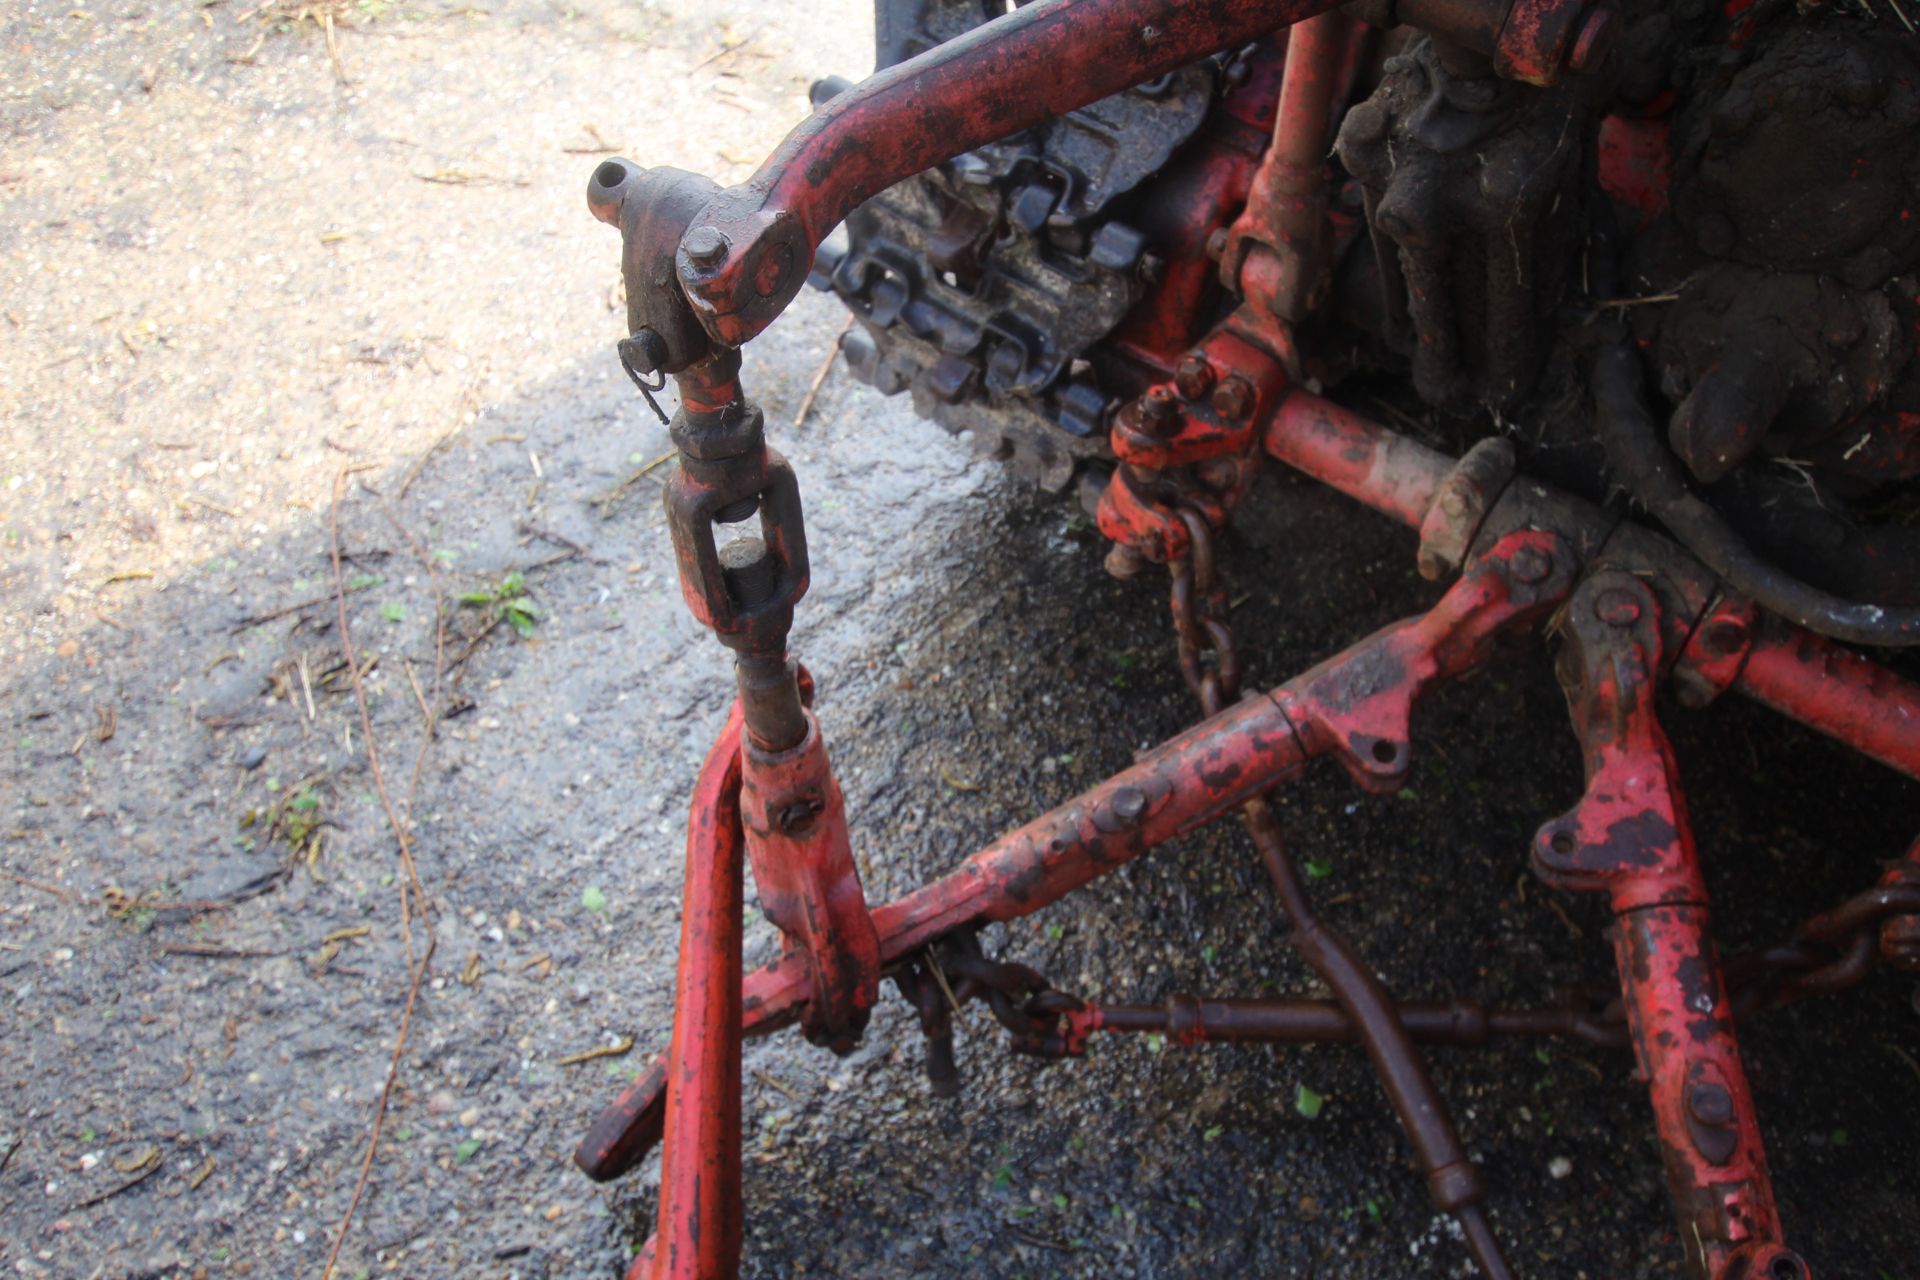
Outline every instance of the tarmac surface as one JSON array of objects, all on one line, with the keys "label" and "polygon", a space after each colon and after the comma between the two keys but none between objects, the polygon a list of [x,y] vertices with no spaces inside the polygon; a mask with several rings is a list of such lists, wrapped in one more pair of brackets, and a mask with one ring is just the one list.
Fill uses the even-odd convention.
[{"label": "tarmac surface", "polygon": [[[861,4],[289,5],[21,0],[0,16],[0,992],[0,1271],[27,1277],[319,1277],[351,1196],[407,999],[408,957],[435,941],[365,1194],[340,1253],[339,1276],[617,1277],[649,1228],[658,1166],[596,1188],[568,1160],[590,1116],[667,1041],[687,795],[732,693],[726,654],[681,606],[657,497],[667,436],[619,371],[618,240],[584,212],[585,179],[607,151],[738,181],[803,113],[811,79],[870,67],[870,15]],[[748,1276],[1427,1277],[1468,1272],[1357,1049],[1187,1049],[1115,1037],[1068,1065],[1014,1058],[979,1011],[961,1032],[962,1097],[932,1098],[913,1020],[889,998],[859,1052],[836,1060],[789,1033],[747,1046]],[[746,380],[800,476],[816,570],[793,649],[813,669],[871,900],[900,894],[1190,723],[1158,581],[1107,579],[1101,538],[1073,506],[1030,493],[836,366],[804,427],[792,420],[844,317],[811,292],[747,355]],[[1370,798],[1321,768],[1281,792],[1276,806],[1326,912],[1402,996],[1545,1004],[1559,985],[1610,980],[1598,904],[1547,892],[1525,868],[1533,828],[1578,797],[1581,770],[1545,653],[1536,650],[1432,699],[1416,720],[1415,773],[1399,796]],[[1920,1277],[1920,1030],[1910,982],[1880,975],[1851,997],[1796,1007],[1743,1031],[1789,1237],[1828,1277]],[[1573,1045],[1515,1043],[1431,1058],[1490,1188],[1492,1221],[1523,1276],[1677,1276],[1680,1272],[1651,1125],[1625,1058]],[[1765,942],[1862,886],[1913,837],[1920,790],[1752,707],[1669,712],[1728,947]],[[1092,998],[1313,992],[1242,836],[1224,825],[1178,842],[984,941]],[[1249,688],[1274,684],[1438,594],[1413,572],[1413,539],[1334,495],[1276,474],[1243,513],[1231,554]],[[349,632],[362,658],[380,775],[407,823],[432,922],[403,914],[399,865],[344,663],[332,564],[336,523]],[[773,930],[749,911],[749,964],[773,953]]]}]

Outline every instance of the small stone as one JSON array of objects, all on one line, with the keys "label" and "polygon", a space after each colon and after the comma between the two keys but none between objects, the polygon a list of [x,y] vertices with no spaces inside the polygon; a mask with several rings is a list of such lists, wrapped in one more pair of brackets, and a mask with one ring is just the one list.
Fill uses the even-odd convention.
[{"label": "small stone", "polygon": [[248,770],[254,770],[261,766],[265,761],[267,754],[266,747],[259,745],[255,745],[246,749],[241,756],[239,762],[242,768]]},{"label": "small stone", "polygon": [[470,1108],[460,1113],[458,1118],[461,1125],[467,1127],[471,1127],[477,1123],[482,1114],[480,1108]]},{"label": "small stone", "polygon": [[1556,1180],[1562,1180],[1569,1177],[1573,1170],[1573,1164],[1569,1158],[1562,1156],[1556,1156],[1549,1161],[1548,1170],[1550,1177]]}]

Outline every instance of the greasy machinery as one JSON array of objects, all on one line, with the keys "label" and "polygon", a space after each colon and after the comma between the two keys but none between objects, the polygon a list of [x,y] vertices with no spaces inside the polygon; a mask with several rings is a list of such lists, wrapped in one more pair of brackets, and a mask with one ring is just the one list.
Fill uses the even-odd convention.
[{"label": "greasy machinery", "polygon": [[[1768,0],[1179,0],[878,0],[879,71],[865,82],[821,81],[812,115],[739,187],[613,158],[592,173],[589,206],[622,234],[629,317],[619,357],[645,393],[676,380],[679,465],[665,498],[687,606],[737,654],[739,696],[693,796],[671,1050],[599,1119],[575,1158],[593,1178],[613,1178],[661,1148],[658,1226],[632,1277],[731,1277],[742,1248],[740,1039],[797,1024],[815,1044],[848,1052],[888,978],[919,1012],[936,1089],[952,1086],[951,1013],[981,999],[1026,1053],[1072,1057],[1096,1034],[1156,1030],[1182,1042],[1356,1039],[1368,1053],[1429,1180],[1483,1275],[1514,1275],[1481,1209],[1486,1189],[1422,1063],[1419,1043],[1547,1033],[1630,1048],[1649,1095],[1689,1273],[1714,1280],[1805,1280],[1813,1270],[1784,1240],[1735,1025],[1765,1008],[1854,985],[1879,965],[1920,972],[1920,846],[1888,851],[1885,874],[1762,953],[1719,957],[1679,772],[1654,700],[1664,686],[1694,707],[1731,693],[1759,701],[1906,775],[1920,777],[1920,687],[1861,649],[1920,645],[1920,216],[1920,44],[1899,5]],[[1169,570],[1178,659],[1203,718],[1117,775],[992,843],[939,880],[885,905],[865,900],[807,676],[786,645],[809,576],[798,483],[739,380],[740,352],[810,281],[840,296],[859,322],[843,346],[854,373],[1095,513],[1115,575]],[[1554,889],[1605,894],[1620,985],[1613,999],[1532,1011],[1399,1003],[1312,905],[1264,795],[1322,756],[1373,791],[1398,789],[1411,764],[1410,710],[1426,689],[1483,665],[1500,640],[1548,632],[1588,774],[1584,796],[1538,828],[1530,865]],[[1175,999],[1160,1007],[1090,1005],[979,949],[980,927],[1029,914],[1168,839],[1231,813],[1244,822],[1327,1001]],[[1219,537],[1259,466],[1274,459],[1418,530],[1421,573],[1451,584],[1431,610],[1382,630],[1273,690],[1242,693]],[[1457,459],[1338,402],[1350,379],[1397,388],[1404,406],[1472,443]],[[785,942],[778,961],[741,973],[744,875]]]}]

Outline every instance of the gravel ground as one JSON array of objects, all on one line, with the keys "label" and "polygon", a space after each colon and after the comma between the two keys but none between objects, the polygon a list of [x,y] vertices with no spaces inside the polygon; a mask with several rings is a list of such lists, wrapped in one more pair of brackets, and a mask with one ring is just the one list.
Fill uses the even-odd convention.
[{"label": "gravel ground", "polygon": [[[341,1255],[342,1276],[614,1277],[647,1227],[658,1170],[598,1189],[567,1161],[585,1121],[667,1036],[685,797],[730,693],[725,655],[681,608],[656,497],[665,436],[614,364],[617,244],[580,198],[601,149],[739,179],[801,113],[811,78],[870,66],[870,19],[861,4],[341,5],[331,58],[317,9],[23,2],[0,15],[0,599],[0,993],[0,1267],[40,1277],[317,1276],[350,1196],[408,988],[398,868],[344,669],[330,570],[334,487],[344,578],[384,779],[411,819],[436,947],[365,1199]],[[837,1061],[787,1035],[748,1046],[748,1275],[1433,1277],[1465,1270],[1356,1051],[1180,1051],[1131,1040],[1054,1068],[1010,1058],[980,1018],[962,1038],[963,1097],[931,1099],[910,1019],[889,1003],[859,1053]],[[817,572],[794,642],[815,671],[871,897],[901,893],[1187,723],[1157,582],[1112,583],[1084,518],[1017,488],[907,409],[832,374],[804,429],[792,417],[842,318],[810,294],[748,355],[747,378],[802,479]],[[1283,793],[1280,810],[1325,904],[1397,992],[1527,1003],[1608,972],[1593,903],[1552,901],[1524,870],[1530,832],[1579,793],[1579,765],[1546,662],[1535,655],[1439,696],[1423,711],[1410,789],[1374,799],[1317,770]],[[1915,1277],[1920,1036],[1906,984],[1880,977],[1856,997],[1778,1014],[1746,1037],[1790,1236],[1828,1275]],[[1677,1257],[1645,1108],[1623,1060],[1583,1048],[1515,1046],[1435,1057],[1523,1275],[1673,1276]],[[1671,715],[1729,943],[1761,941],[1861,884],[1912,835],[1920,791],[1747,707]],[[1075,991],[1108,999],[1309,990],[1240,836],[1224,828],[1188,839],[987,940]],[[1412,573],[1412,541],[1329,494],[1275,477],[1248,507],[1233,553],[1252,682],[1281,679],[1435,594]],[[532,605],[528,636],[489,623],[507,599]],[[560,1061],[634,1036],[630,1055]],[[1314,1119],[1295,1107],[1302,1086],[1327,1099]],[[754,917],[750,960],[774,946]]]}]

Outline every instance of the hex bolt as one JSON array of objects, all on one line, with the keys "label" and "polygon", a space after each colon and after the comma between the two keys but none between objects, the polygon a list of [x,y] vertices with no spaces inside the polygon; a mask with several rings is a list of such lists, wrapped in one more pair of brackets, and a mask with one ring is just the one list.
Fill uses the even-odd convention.
[{"label": "hex bolt", "polygon": [[1146,431],[1155,436],[1165,438],[1177,434],[1182,424],[1183,417],[1176,395],[1164,385],[1151,388],[1141,402],[1140,417],[1142,425]]},{"label": "hex bolt", "polygon": [[1550,575],[1553,567],[1551,557],[1537,549],[1528,547],[1521,549],[1515,553],[1510,564],[1510,570],[1515,580],[1526,585],[1534,585],[1543,581]]},{"label": "hex bolt", "polygon": [[1129,824],[1137,823],[1146,812],[1148,801],[1144,792],[1137,788],[1128,786],[1118,789],[1112,796],[1110,802],[1111,811],[1116,817]]},{"label": "hex bolt", "polygon": [[1230,421],[1239,421],[1252,412],[1254,397],[1252,388],[1244,379],[1237,376],[1229,376],[1214,390],[1211,403],[1215,411],[1223,418]]},{"label": "hex bolt", "polygon": [[1720,1127],[1729,1124],[1733,1118],[1733,1107],[1731,1095],[1724,1086],[1712,1083],[1699,1083],[1690,1087],[1687,1096],[1688,1109],[1693,1118],[1700,1123],[1712,1127]]},{"label": "hex bolt", "polygon": [[725,259],[730,243],[725,235],[716,228],[709,226],[700,226],[690,230],[683,239],[682,245],[689,259],[696,267],[709,268],[719,265]]},{"label": "hex bolt", "polygon": [[1183,357],[1175,372],[1175,385],[1181,395],[1190,400],[1196,400],[1207,395],[1215,385],[1215,372],[1204,356],[1196,352]]},{"label": "hex bolt", "polygon": [[751,608],[772,599],[779,584],[779,565],[761,539],[749,536],[732,541],[720,548],[718,556],[728,594],[738,608]]},{"label": "hex bolt", "polygon": [[1613,628],[1627,628],[1639,621],[1642,612],[1640,603],[1631,593],[1619,587],[1602,591],[1594,602],[1593,615],[1602,622]]}]

